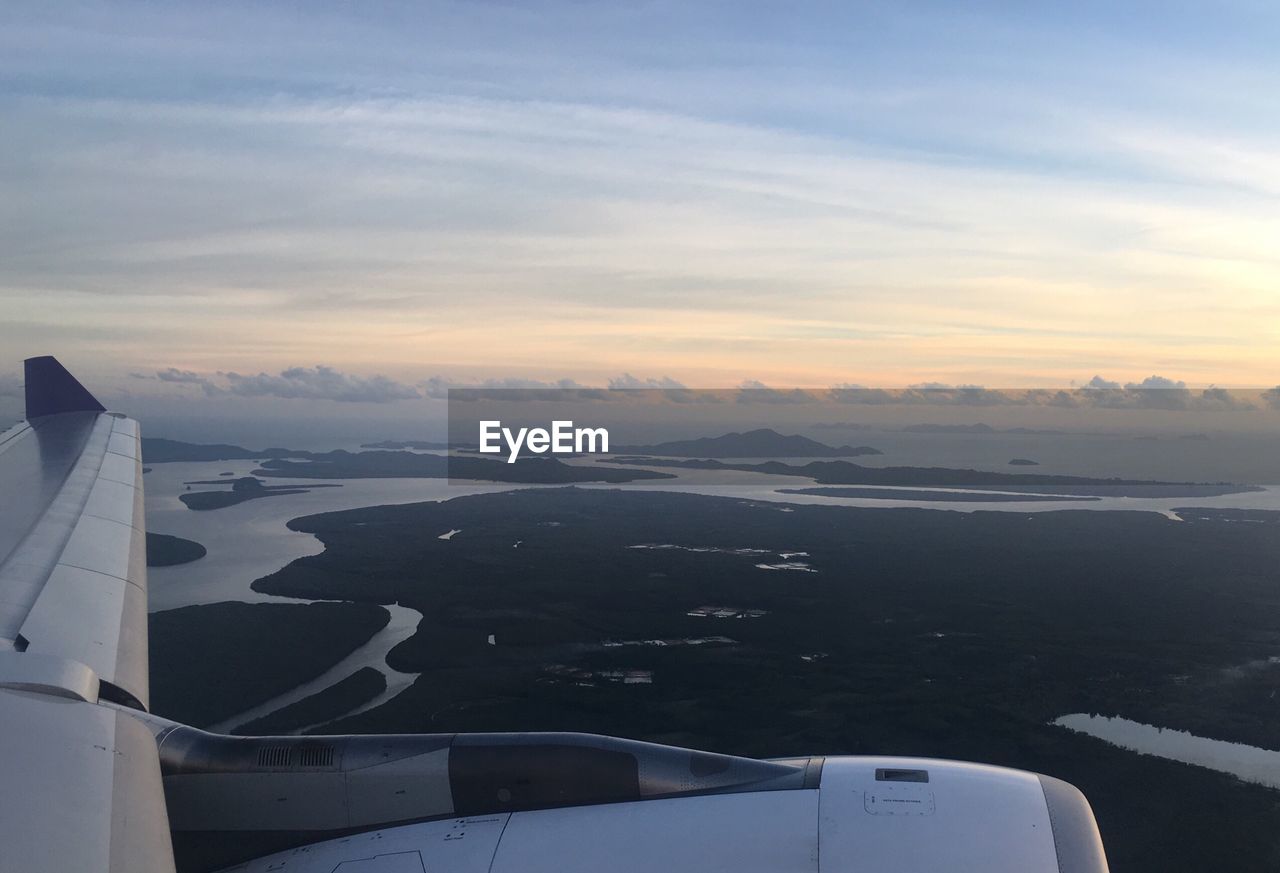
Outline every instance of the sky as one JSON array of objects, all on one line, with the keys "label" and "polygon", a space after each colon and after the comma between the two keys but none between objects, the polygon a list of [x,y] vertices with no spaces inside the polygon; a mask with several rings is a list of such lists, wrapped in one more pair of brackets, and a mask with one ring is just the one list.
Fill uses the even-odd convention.
[{"label": "sky", "polygon": [[1123,384],[1156,376],[1197,386],[1276,386],[1280,375],[1280,8],[1269,2],[1111,4],[626,2],[452,3],[16,3],[0,6],[0,395],[13,394],[22,357],[53,352],[102,393],[147,408],[271,397],[403,408],[443,381],[672,380],[691,386],[952,383],[1003,387],[1080,385],[1097,376]]}]

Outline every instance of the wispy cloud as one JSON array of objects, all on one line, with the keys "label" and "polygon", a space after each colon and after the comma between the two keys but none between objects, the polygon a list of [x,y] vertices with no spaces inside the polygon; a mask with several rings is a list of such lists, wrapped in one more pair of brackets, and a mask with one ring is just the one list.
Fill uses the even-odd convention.
[{"label": "wispy cloud", "polygon": [[625,373],[620,376],[609,379],[608,384],[609,389],[654,389],[675,390],[687,388],[683,384],[667,376],[642,378],[636,377],[629,373]]},{"label": "wispy cloud", "polygon": [[323,359],[343,368],[475,367],[582,372],[758,373],[773,383],[827,384],[834,364],[859,381],[905,384],[939,373],[956,382],[1064,377],[1088,367],[1135,376],[1148,360],[1184,361],[1198,384],[1257,382],[1279,338],[1276,196],[1280,193],[1280,136],[1269,101],[1280,85],[1271,50],[1278,17],[1265,10],[1160,10],[1159,27],[1044,12],[857,4],[786,15],[787,40],[776,39],[777,13],[725,4],[469,5],[428,4],[398,13],[394,23],[324,5],[303,15],[276,6],[100,6],[90,1],[70,12],[32,6],[0,27],[0,107],[9,122],[0,175],[7,194],[0,208],[0,339],[20,354],[61,339],[137,370],[136,349],[229,371],[274,373],[291,361]]},{"label": "wispy cloud", "polygon": [[156,372],[155,378],[163,382],[183,384],[209,384],[207,377],[192,371],[169,367]]},{"label": "wispy cloud", "polygon": [[1002,406],[1112,409],[1217,412],[1236,412],[1256,409],[1247,392],[1213,387],[1195,390],[1187,388],[1185,382],[1161,376],[1150,376],[1140,382],[1119,383],[1096,375],[1081,387],[1068,389],[991,389],[976,385],[952,386],[941,383],[923,383],[904,389],[879,389],[847,384],[834,386],[827,395],[839,403],[883,406],[899,405],[998,407]]},{"label": "wispy cloud", "polygon": [[253,375],[243,375],[233,372],[221,374],[228,384],[229,393],[245,397],[266,397],[320,399],[344,402],[381,403],[420,398],[419,390],[381,375],[365,377],[343,373],[328,366],[318,365],[310,368],[294,366],[275,375],[260,373]]},{"label": "wispy cloud", "polygon": [[382,375],[365,376],[346,373],[325,364],[312,367],[289,367],[277,373],[242,374],[235,372],[202,373],[170,366],[159,370],[151,377],[138,373],[130,375],[140,379],[153,379],[170,385],[199,387],[207,397],[227,396],[322,400],[357,403],[388,403],[396,401],[416,399],[422,396],[418,389]]},{"label": "wispy cloud", "polygon": [[530,399],[556,399],[564,396],[573,397],[579,392],[599,391],[567,378],[549,381],[516,377],[477,379],[458,379],[442,376],[432,376],[422,383],[427,397],[435,399],[463,399],[488,395],[495,398],[501,395],[513,399],[518,397]]},{"label": "wispy cloud", "polygon": [[1139,382],[1128,382],[1121,388],[1118,383],[1109,381],[1096,376],[1073,396],[1083,404],[1104,408],[1165,410],[1169,411],[1188,410],[1215,412],[1233,412],[1254,409],[1254,404],[1239,393],[1215,387],[1198,390],[1188,389],[1184,381],[1153,374]]},{"label": "wispy cloud", "polygon": [[801,389],[781,389],[773,388],[758,380],[748,379],[740,384],[735,395],[736,402],[744,404],[760,403],[773,404],[790,404],[809,403],[815,401],[815,395],[809,391]]}]

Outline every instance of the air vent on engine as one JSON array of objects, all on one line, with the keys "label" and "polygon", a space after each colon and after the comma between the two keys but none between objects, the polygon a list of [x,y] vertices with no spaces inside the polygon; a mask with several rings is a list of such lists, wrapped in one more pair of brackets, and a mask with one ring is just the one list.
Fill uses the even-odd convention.
[{"label": "air vent on engine", "polygon": [[925,783],[929,782],[928,770],[914,769],[877,768],[875,774],[876,781]]},{"label": "air vent on engine", "polygon": [[259,767],[286,767],[291,764],[292,750],[289,746],[264,746],[259,749],[257,762]]},{"label": "air vent on engine", "polygon": [[300,765],[304,767],[329,767],[333,765],[335,751],[333,746],[325,745],[309,745],[300,747]]}]

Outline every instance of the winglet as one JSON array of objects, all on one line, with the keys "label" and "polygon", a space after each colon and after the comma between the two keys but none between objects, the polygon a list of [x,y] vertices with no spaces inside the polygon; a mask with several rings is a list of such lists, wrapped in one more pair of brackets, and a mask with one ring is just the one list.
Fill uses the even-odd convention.
[{"label": "winglet", "polygon": [[26,359],[24,363],[26,414],[27,419],[68,412],[105,412],[105,407],[86,389],[51,355]]}]

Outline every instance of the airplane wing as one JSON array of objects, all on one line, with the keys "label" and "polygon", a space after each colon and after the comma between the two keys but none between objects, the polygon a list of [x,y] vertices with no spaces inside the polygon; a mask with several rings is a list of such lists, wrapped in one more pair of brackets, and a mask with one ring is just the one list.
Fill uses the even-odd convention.
[{"label": "airplane wing", "polygon": [[1004,768],[926,759],[818,756],[756,760],[594,735],[541,733],[302,737],[228,737],[181,725],[148,712],[145,537],[138,423],[107,411],[51,357],[26,361],[27,420],[0,435],[0,787],[0,873],[142,873],[201,873],[223,868],[238,873],[593,873],[825,871],[829,873],[1107,873],[1107,864],[1091,809],[1080,791],[1051,777]]},{"label": "airplane wing", "polygon": [[156,744],[151,731],[127,712],[146,709],[148,694],[145,535],[138,427],[136,421],[108,412],[54,358],[42,356],[25,362],[27,420],[0,434],[0,739],[0,783],[7,789],[0,821],[0,869],[19,871],[173,871],[173,858]]}]

